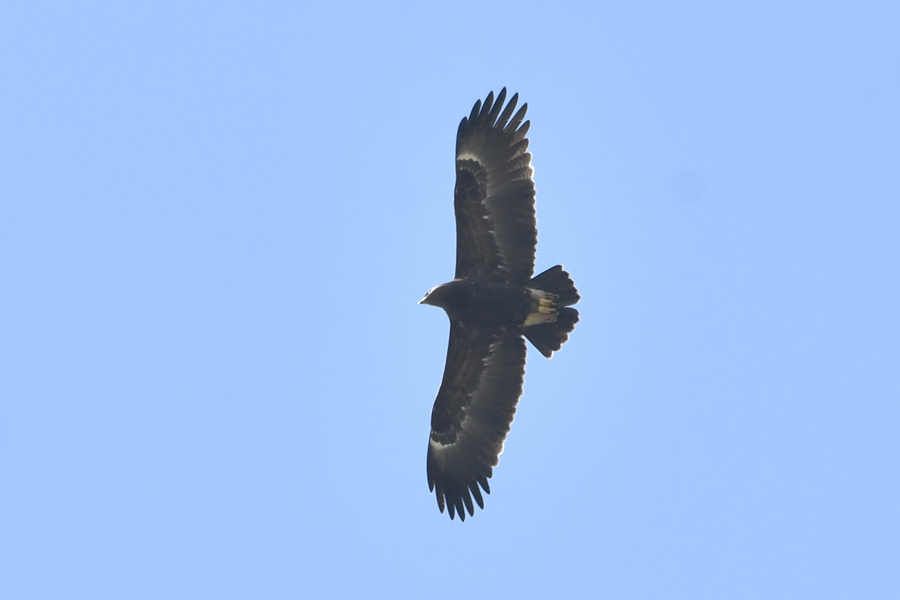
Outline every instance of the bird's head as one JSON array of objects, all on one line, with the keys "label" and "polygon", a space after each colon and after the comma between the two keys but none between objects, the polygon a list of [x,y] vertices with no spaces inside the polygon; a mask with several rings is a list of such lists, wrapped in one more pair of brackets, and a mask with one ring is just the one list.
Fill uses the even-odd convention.
[{"label": "bird's head", "polygon": [[426,304],[434,306],[442,306],[441,299],[443,295],[442,290],[443,285],[438,285],[429,290],[426,294],[424,298],[420,300],[419,304]]},{"label": "bird's head", "polygon": [[464,280],[454,279],[454,280],[437,286],[431,289],[419,303],[440,307],[445,311],[452,321],[459,320],[467,312],[467,308],[471,303],[472,290],[468,289],[472,286]]},{"label": "bird's head", "polygon": [[426,304],[439,307],[447,310],[451,305],[458,304],[457,297],[460,295],[459,282],[454,281],[436,286],[430,290],[420,302],[420,304]]}]

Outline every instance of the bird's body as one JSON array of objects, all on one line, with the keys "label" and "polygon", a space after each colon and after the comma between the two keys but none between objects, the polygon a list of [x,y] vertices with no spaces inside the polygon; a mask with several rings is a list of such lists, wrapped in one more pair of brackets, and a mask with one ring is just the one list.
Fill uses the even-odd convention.
[{"label": "bird's body", "polygon": [[462,279],[449,282],[432,290],[424,303],[442,307],[452,321],[464,322],[470,325],[488,329],[516,327],[524,321],[529,304],[530,294],[522,287],[487,281],[483,282],[473,279]]},{"label": "bird's body", "polygon": [[457,227],[457,259],[455,279],[431,289],[422,302],[443,308],[451,323],[449,347],[442,384],[434,404],[427,460],[428,487],[435,492],[441,512],[447,506],[450,516],[474,514],[473,499],[483,509],[482,489],[489,494],[489,479],[501,453],[522,391],[526,349],[523,335],[548,359],[566,340],[578,320],[578,311],[569,307],[580,300],[570,276],[558,265],[532,278],[537,235],[534,205],[535,194],[527,135],[529,122],[522,123],[527,105],[514,114],[517,94],[504,109],[505,88],[494,103],[492,92],[483,103],[477,101],[469,117],[462,120],[457,134],[455,208]]}]

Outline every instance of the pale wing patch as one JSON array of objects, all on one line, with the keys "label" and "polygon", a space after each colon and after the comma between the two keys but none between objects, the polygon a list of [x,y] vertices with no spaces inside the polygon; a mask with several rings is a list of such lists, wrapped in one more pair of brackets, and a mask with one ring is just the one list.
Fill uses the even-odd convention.
[{"label": "pale wing patch", "polygon": [[501,344],[501,340],[495,340],[489,344],[488,349],[488,353],[482,360],[482,361],[486,368],[490,365],[493,360],[497,347]]},{"label": "pale wing patch", "polygon": [[443,444],[432,437],[429,437],[429,444],[432,451],[432,455],[439,469],[444,470],[446,469],[446,453],[450,447],[452,447],[456,443],[447,444]]}]

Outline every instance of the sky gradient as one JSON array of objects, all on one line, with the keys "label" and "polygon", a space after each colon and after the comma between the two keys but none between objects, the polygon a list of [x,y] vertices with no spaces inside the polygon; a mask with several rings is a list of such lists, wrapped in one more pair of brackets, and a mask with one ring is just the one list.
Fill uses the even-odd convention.
[{"label": "sky gradient", "polygon": [[[477,3],[74,3],[8,2],[0,10],[0,585],[2,598],[691,598],[900,598],[900,91],[900,3],[884,2]],[[581,323],[550,362],[530,348],[524,395],[483,510],[461,523],[439,513],[424,476],[430,411],[443,369],[449,325],[442,311],[416,304],[428,289],[453,277],[453,154],[457,124],[478,99],[505,86],[529,105],[539,233],[537,271],[562,262],[581,291]]]}]

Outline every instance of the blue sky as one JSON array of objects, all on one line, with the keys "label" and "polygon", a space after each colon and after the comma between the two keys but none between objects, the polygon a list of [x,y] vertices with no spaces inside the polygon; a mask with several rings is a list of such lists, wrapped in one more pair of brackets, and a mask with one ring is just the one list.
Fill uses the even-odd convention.
[{"label": "blue sky", "polygon": [[[345,598],[349,597],[900,598],[900,161],[900,6],[896,2],[570,3],[73,3],[7,2],[0,11],[0,592],[3,598]],[[416,304],[429,288],[453,276],[453,154],[456,126],[476,100],[505,86],[529,104],[539,220],[538,270],[563,262],[580,287],[582,320],[566,347],[550,361],[530,351],[525,392],[484,509],[462,524],[439,513],[424,476],[430,408],[441,378],[449,326],[442,311]]]}]

